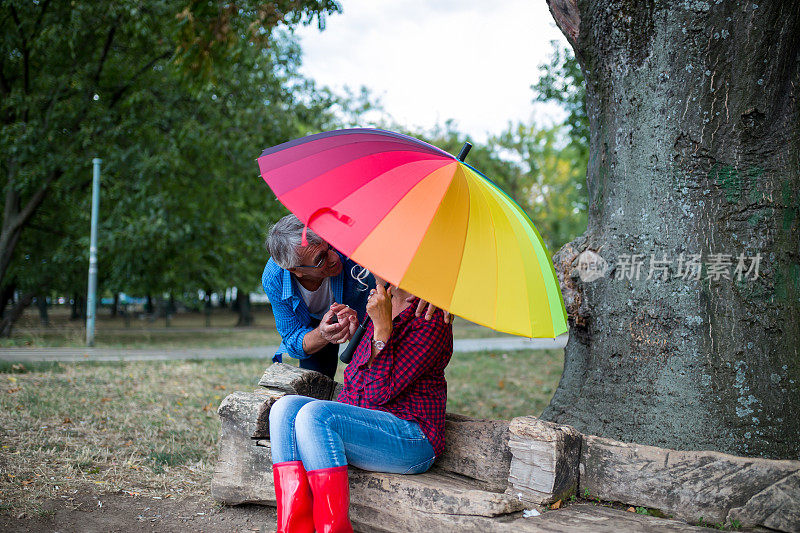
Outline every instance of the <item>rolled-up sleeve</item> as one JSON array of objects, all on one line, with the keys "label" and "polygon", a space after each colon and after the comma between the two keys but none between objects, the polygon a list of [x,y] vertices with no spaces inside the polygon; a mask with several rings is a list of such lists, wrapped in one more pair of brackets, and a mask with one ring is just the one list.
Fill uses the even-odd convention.
[{"label": "rolled-up sleeve", "polygon": [[282,338],[288,354],[292,357],[299,359],[304,359],[310,357],[303,349],[303,339],[306,334],[313,330],[311,327],[302,325],[297,319],[291,306],[291,303],[284,300],[279,300],[272,304],[272,307],[277,329]]},{"label": "rolled-up sleeve", "polygon": [[292,357],[299,359],[304,359],[310,357],[303,349],[303,339],[306,334],[314,329],[298,320],[290,299],[283,299],[283,288],[280,275],[270,276],[266,269],[262,279],[262,286],[271,304],[277,330],[282,338],[287,353]]}]

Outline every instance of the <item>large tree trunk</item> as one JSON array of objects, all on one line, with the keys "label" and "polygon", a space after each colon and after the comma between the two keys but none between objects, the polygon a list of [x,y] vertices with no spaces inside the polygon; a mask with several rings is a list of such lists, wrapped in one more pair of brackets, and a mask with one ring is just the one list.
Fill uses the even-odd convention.
[{"label": "large tree trunk", "polygon": [[238,315],[237,327],[244,326],[252,326],[254,321],[252,311],[252,309],[249,292],[241,289],[237,288],[236,305]]},{"label": "large tree trunk", "polygon": [[49,321],[46,296],[40,293],[35,297],[39,314],[40,320],[40,325],[44,326],[46,327],[50,325]]},{"label": "large tree trunk", "polygon": [[13,306],[8,314],[0,323],[0,337],[10,337],[13,330],[13,327],[17,321],[22,315],[25,310],[31,303],[35,295],[35,290],[22,295],[17,303]]},{"label": "large tree trunk", "polygon": [[119,311],[120,293],[116,292],[115,291],[113,301],[110,312],[110,317],[115,319],[118,315]]},{"label": "large tree trunk", "polygon": [[[552,14],[574,48],[585,75],[591,134],[591,152],[587,177],[590,200],[588,232],[554,255],[573,326],[566,350],[563,377],[543,418],[577,427],[580,431],[623,440],[672,448],[717,450],[739,455],[797,459],[800,454],[800,229],[800,94],[800,3],[769,0],[754,2],[676,2],[589,0],[549,0]],[[608,262],[609,270],[597,280],[578,276],[576,255],[588,249],[598,253]],[[699,281],[679,274],[679,255],[702,254],[703,267]],[[748,269],[760,253],[759,274],[735,275],[740,253]],[[665,280],[657,269],[650,280],[651,257],[671,262]],[[633,254],[643,254],[639,280],[628,266]],[[713,273],[723,259],[729,259],[728,280]]]},{"label": "large tree trunk", "polygon": [[4,319],[5,315],[6,306],[10,304],[13,308],[14,302],[14,293],[16,290],[16,286],[13,281],[7,285],[2,287],[2,291],[0,291],[0,319]]}]

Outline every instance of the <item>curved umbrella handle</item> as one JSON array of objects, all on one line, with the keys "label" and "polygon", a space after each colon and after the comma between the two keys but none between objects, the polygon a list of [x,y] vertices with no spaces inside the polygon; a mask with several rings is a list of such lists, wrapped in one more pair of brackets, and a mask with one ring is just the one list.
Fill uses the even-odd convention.
[{"label": "curved umbrella handle", "polygon": [[308,246],[307,233],[308,228],[312,221],[323,214],[331,214],[335,218],[344,224],[351,225],[353,224],[353,219],[347,215],[339,212],[329,207],[321,207],[312,213],[307,222],[304,226],[301,239],[301,244],[303,247]]}]

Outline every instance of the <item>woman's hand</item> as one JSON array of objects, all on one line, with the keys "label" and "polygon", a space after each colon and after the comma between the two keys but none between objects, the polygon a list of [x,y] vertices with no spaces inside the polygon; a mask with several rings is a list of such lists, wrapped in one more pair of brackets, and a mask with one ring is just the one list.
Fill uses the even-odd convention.
[{"label": "woman's hand", "polygon": [[370,295],[366,307],[367,313],[372,320],[374,327],[374,339],[387,342],[392,330],[392,310],[391,287],[387,290],[382,284],[378,284],[376,288],[370,291]]}]

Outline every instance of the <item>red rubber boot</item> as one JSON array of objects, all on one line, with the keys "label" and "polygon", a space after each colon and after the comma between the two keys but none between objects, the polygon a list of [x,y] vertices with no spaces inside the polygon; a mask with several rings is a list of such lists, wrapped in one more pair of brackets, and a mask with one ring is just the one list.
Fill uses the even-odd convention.
[{"label": "red rubber boot", "polygon": [[317,533],[352,533],[353,529],[349,517],[349,495],[348,468],[346,464],[345,466],[314,470],[307,473],[313,496],[313,520]]},{"label": "red rubber boot", "polygon": [[314,533],[312,495],[307,475],[301,460],[273,464],[273,475],[277,504],[278,519],[277,524],[277,533]]}]

